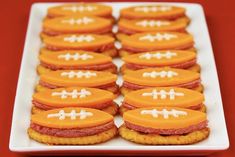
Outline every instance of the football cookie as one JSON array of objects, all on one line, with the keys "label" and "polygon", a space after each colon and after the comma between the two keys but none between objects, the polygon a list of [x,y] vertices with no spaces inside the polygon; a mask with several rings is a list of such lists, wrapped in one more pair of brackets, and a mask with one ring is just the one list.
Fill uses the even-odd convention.
[{"label": "football cookie", "polygon": [[88,15],[97,16],[110,19],[113,19],[112,12],[112,7],[106,5],[91,3],[76,3],[74,4],[68,4],[56,6],[48,8],[47,13],[47,17],[50,18],[60,17],[64,16]]},{"label": "football cookie", "polygon": [[56,109],[47,111],[32,115],[31,118],[31,123],[28,129],[28,134],[30,138],[38,142],[53,145],[86,145],[100,143],[107,141],[113,138],[117,133],[117,129],[114,123],[113,117],[109,114],[99,110],[87,108],[65,108],[61,109]]},{"label": "football cookie", "polygon": [[150,108],[142,108],[128,111],[123,114],[124,123],[119,129],[119,135],[126,140],[141,144],[154,145],[180,145],[191,144],[196,143],[205,139],[209,136],[209,131],[207,118],[205,113],[193,110],[186,109],[174,107],[152,107]]},{"label": "football cookie", "polygon": [[201,92],[203,91],[203,87],[201,84],[200,75],[199,73],[181,69],[171,68],[165,67],[167,68],[148,68],[126,73],[123,77],[124,82],[123,82],[122,86],[121,91],[123,95],[131,91],[152,87],[179,87],[191,89]]},{"label": "football cookie", "polygon": [[179,18],[181,19],[173,20],[174,21],[167,20],[163,20],[145,19],[130,20],[126,19],[120,19],[118,23],[118,33],[122,33],[130,35],[132,34],[146,32],[152,32],[169,31],[182,32],[186,32],[186,28],[189,22],[187,18]]},{"label": "football cookie", "polygon": [[41,49],[41,51],[39,57],[40,63],[37,68],[38,74],[40,75],[50,71],[61,70],[89,70],[104,71],[113,73],[117,73],[117,69],[116,65],[112,63],[112,58],[108,56],[96,53],[86,51],[78,50],[66,50],[54,52],[46,49]]},{"label": "football cookie", "polygon": [[186,11],[186,9],[182,7],[165,5],[146,5],[142,6],[134,6],[126,8],[121,9],[120,12],[120,18],[133,19],[162,19],[167,20],[165,19],[173,20],[182,17],[186,17],[185,13]]},{"label": "football cookie", "polygon": [[167,49],[176,50],[187,50],[193,48],[194,46],[193,36],[189,34],[185,33],[173,32],[152,32],[150,33],[139,33],[128,36],[129,35],[122,35],[118,37],[122,45],[121,50],[124,50],[130,53],[135,53],[152,51],[161,50],[169,50]]},{"label": "football cookie", "polygon": [[200,72],[200,67],[196,62],[196,53],[191,51],[179,50],[163,50],[161,51],[156,51],[143,53],[139,53],[127,56],[122,58],[124,62],[124,64],[121,68],[121,73],[125,73],[129,71],[133,71],[146,68],[164,67],[168,67],[184,69],[191,70],[196,72]]},{"label": "football cookie", "polygon": [[112,33],[112,24],[109,19],[108,21],[107,19],[93,16],[81,15],[78,15],[74,16],[70,16],[62,17],[51,19],[45,19],[43,22],[42,29],[42,37],[46,35],[49,36],[53,36],[65,34],[83,34],[87,33],[100,34],[107,34]]},{"label": "football cookie", "polygon": [[86,87],[97,88],[107,90],[117,95],[119,94],[119,88],[117,84],[116,85],[117,75],[113,74],[109,72],[94,71],[88,70],[56,70],[58,71],[53,71],[45,73],[40,76],[39,84],[36,87],[36,91],[42,91],[46,89],[51,89],[67,87]]},{"label": "football cookie", "polygon": [[67,88],[47,89],[44,90],[44,91],[33,94],[32,105],[33,103],[32,112],[33,114],[48,110],[59,108],[70,107],[82,107],[98,109],[108,113],[114,115],[116,114],[118,110],[118,105],[112,100],[115,98],[114,94],[108,91],[94,88],[76,87],[71,87]]},{"label": "football cookie", "polygon": [[65,35],[60,35],[53,37],[47,37],[43,39],[45,46],[48,50],[56,51],[63,50],[79,50],[92,51],[100,53],[107,54],[112,57],[114,57],[118,54],[116,49],[115,48],[114,43],[115,39],[112,37],[103,35],[91,34],[67,34]]},{"label": "football cookie", "polygon": [[203,105],[204,99],[204,95],[196,91],[187,89],[186,88],[168,87],[156,87],[154,88],[148,88],[130,92],[125,95],[124,100],[120,108],[120,113],[123,114],[124,112],[138,108],[151,107],[177,107],[191,109],[200,111],[205,112],[206,108],[204,104]]}]

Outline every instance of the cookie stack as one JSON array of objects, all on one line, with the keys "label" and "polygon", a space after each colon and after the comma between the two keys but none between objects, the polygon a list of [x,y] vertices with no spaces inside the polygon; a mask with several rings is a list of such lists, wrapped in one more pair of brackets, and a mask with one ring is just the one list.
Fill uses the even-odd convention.
[{"label": "cookie stack", "polygon": [[47,15],[42,22],[42,31],[40,34],[43,44],[39,54],[39,63],[37,70],[39,77],[39,81],[36,87],[35,92],[32,97],[32,113],[31,122],[28,133],[31,138],[39,142],[50,144],[68,144],[72,145],[81,144],[94,144],[104,142],[114,137],[117,133],[117,128],[114,124],[114,116],[118,111],[118,106],[113,100],[119,95],[119,88],[116,83],[117,77],[117,67],[112,61],[112,57],[117,56],[117,51],[114,45],[114,40],[112,30],[114,19],[112,16],[112,8],[105,5],[85,3],[79,3],[75,4],[63,5],[48,8]]},{"label": "cookie stack", "polygon": [[123,75],[123,83],[121,89],[121,93],[125,96],[120,109],[120,114],[123,115],[124,124],[119,129],[120,136],[125,139],[140,144],[163,145],[168,144],[191,144],[205,139],[209,134],[209,130],[207,126],[206,112],[206,107],[204,103],[203,88],[200,77],[200,65],[197,64],[197,53],[194,44],[193,36],[185,30],[191,20],[185,15],[186,10],[182,7],[163,5],[151,5],[146,6],[135,6],[121,9],[120,14],[120,19],[118,23],[118,32],[117,37],[122,44],[119,54],[124,62],[121,68],[121,72]]},{"label": "cookie stack", "polygon": [[[104,5],[91,3],[78,3],[57,6],[48,8],[47,15],[42,22],[42,31],[40,35],[43,45],[39,54],[39,64],[37,68],[39,80],[32,98],[32,112],[31,123],[28,131],[29,137],[41,143],[61,145],[85,145],[105,142],[115,137],[118,133],[124,139],[141,144],[163,145],[176,144],[191,144],[204,140],[209,134],[208,122],[206,115],[206,106],[204,102],[203,88],[200,77],[200,66],[197,62],[197,54],[194,44],[193,36],[185,30],[191,20],[185,15],[186,10],[182,7],[161,5],[143,6],[137,6],[121,9],[118,24],[118,31],[115,35],[112,31],[115,20],[112,15],[112,7]],[[120,91],[124,97],[118,99],[123,99],[121,104],[116,104],[113,100],[119,96],[119,87],[116,83],[118,71],[123,75],[123,83]],[[118,129],[114,122],[114,117],[119,112],[124,122]],[[119,70],[112,59],[119,55],[124,63]],[[118,51],[114,45],[115,38],[119,40],[122,46]]]}]

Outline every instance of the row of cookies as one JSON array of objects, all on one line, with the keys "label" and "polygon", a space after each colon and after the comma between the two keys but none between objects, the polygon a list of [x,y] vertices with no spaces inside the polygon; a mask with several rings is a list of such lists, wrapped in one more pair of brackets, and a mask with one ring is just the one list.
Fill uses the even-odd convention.
[{"label": "row of cookies", "polygon": [[[181,7],[160,5],[162,6],[153,5],[151,6],[140,6],[125,8],[120,11],[120,19],[118,23],[119,29],[117,36],[122,46],[119,53],[124,63],[120,69],[123,75],[123,84],[121,88],[121,93],[125,96],[119,111],[123,116],[124,123],[119,129],[120,136],[129,141],[142,144],[188,144],[198,142],[208,137],[209,131],[207,124],[204,101],[204,95],[202,94],[203,88],[200,77],[200,67],[197,63],[196,51],[194,47],[194,43],[193,36],[185,30],[190,21],[185,14],[185,9]],[[203,115],[205,120],[197,119],[196,126],[192,119],[193,115],[187,115],[191,112],[198,116]],[[186,118],[189,123],[185,122]]]}]

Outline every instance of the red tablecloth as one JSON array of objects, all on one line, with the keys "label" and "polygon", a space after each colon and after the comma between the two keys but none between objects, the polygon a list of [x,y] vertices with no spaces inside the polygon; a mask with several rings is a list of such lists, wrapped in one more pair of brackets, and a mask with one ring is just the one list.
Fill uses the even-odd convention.
[{"label": "red tablecloth", "polygon": [[[2,156],[20,156],[19,154],[10,152],[8,147],[9,143],[9,137],[11,125],[11,120],[14,100],[20,65],[28,19],[31,4],[35,1],[31,0],[28,0],[26,1],[5,1],[1,3],[0,12],[0,26],[1,30],[0,37],[1,54],[0,59],[0,101],[0,119],[1,123],[0,132],[0,152]],[[226,119],[230,140],[230,147],[228,150],[214,154],[212,156],[230,156],[235,155],[235,135],[234,112],[235,107],[234,103],[235,99],[235,83],[234,74],[235,62],[233,57],[235,57],[234,53],[235,39],[235,13],[234,9],[235,5],[233,0],[213,1],[215,0],[198,0],[196,1],[184,1],[187,2],[197,2],[202,4],[205,11],[210,34],[213,46],[219,77]]]}]

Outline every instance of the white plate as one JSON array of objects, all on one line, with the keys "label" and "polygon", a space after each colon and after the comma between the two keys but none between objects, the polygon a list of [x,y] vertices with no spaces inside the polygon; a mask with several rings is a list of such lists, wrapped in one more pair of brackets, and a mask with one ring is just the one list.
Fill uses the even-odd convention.
[{"label": "white plate", "polygon": [[[32,152],[37,153],[41,152],[52,153],[60,152],[69,153],[94,153],[104,153],[104,150],[110,153],[139,153],[137,154],[155,152],[157,153],[153,155],[160,155],[170,154],[173,152],[179,154],[191,153],[203,154],[226,149],[229,147],[229,143],[224,116],[217,73],[212,49],[207,27],[203,10],[199,4],[187,3],[166,3],[172,5],[178,5],[187,8],[187,14],[190,18],[192,20],[190,26],[188,27],[188,31],[193,34],[195,41],[195,45],[198,50],[198,62],[202,68],[201,74],[202,82],[205,87],[205,91],[204,91],[208,112],[209,126],[211,130],[209,138],[203,141],[193,145],[167,146],[145,146],[136,144],[126,141],[119,137],[111,140],[105,143],[89,146],[50,146],[38,143],[32,140],[30,140],[27,134],[27,129],[30,123],[31,97],[34,91],[34,87],[38,80],[38,77],[35,69],[38,63],[38,55],[41,44],[39,36],[41,29],[42,20],[45,16],[48,7],[60,4],[58,3],[37,3],[32,6],[30,16],[26,39],[17,89],[15,101],[9,147],[11,151],[18,152]],[[113,16],[118,17],[120,8],[135,5],[142,5],[147,3],[105,3],[113,7]],[[121,118],[117,116],[116,121],[117,125],[121,125]],[[115,59],[114,62],[120,66],[120,59]],[[119,83],[121,83],[121,79],[119,78]],[[121,101],[120,97],[117,101]]]}]

